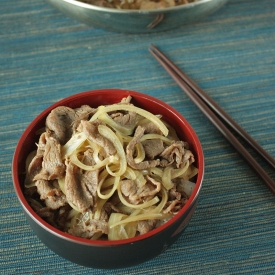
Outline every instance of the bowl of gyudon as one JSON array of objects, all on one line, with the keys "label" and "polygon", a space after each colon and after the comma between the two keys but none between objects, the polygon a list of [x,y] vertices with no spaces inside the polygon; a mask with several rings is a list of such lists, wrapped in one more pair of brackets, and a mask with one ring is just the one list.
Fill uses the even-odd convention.
[{"label": "bowl of gyudon", "polygon": [[164,102],[145,94],[126,90],[106,89],[80,93],[64,99],[52,105],[35,118],[23,133],[15,150],[12,167],[14,187],[27,219],[32,228],[42,242],[59,255],[73,262],[89,267],[110,269],[126,267],[144,262],[160,254],[179,238],[188,224],[195,210],[204,174],[204,160],[202,148],[195,132],[181,114]]}]

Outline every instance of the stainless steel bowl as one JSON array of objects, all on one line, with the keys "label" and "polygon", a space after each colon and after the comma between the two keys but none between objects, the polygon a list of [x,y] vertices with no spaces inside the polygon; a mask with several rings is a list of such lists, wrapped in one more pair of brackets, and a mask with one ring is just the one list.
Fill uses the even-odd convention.
[{"label": "stainless steel bowl", "polygon": [[45,0],[63,13],[81,22],[100,28],[112,31],[135,33],[146,33],[173,29],[197,21],[214,12],[224,5],[228,0],[201,0],[188,4],[169,8],[154,10],[125,10],[100,7],[84,3],[74,0]]}]

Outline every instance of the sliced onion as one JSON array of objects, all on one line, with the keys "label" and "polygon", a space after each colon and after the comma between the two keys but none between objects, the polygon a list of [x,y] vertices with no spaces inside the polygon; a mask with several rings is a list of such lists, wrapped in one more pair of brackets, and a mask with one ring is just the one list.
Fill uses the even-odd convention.
[{"label": "sliced onion", "polygon": [[66,196],[65,189],[65,177],[63,178],[58,179],[59,188],[60,188],[64,195],[65,194]]},{"label": "sliced onion", "polygon": [[159,168],[155,167],[151,167],[153,168],[149,168],[149,172],[150,176],[152,176],[154,179],[156,175],[158,177],[161,179],[163,174],[163,170]]},{"label": "sliced onion", "polygon": [[136,145],[137,156],[134,158],[134,162],[137,163],[138,163],[142,162],[145,158],[145,152],[144,148],[140,142],[139,141]]},{"label": "sliced onion", "polygon": [[102,199],[106,200],[110,198],[114,193],[117,189],[119,183],[120,177],[115,177],[114,183],[112,188],[110,191],[110,189],[106,191],[106,194],[102,194],[100,190],[101,187],[99,185],[99,188],[97,190],[97,195]]},{"label": "sliced onion", "polygon": [[125,173],[124,172],[123,176],[128,179],[134,180],[136,179],[136,175],[135,171],[131,168],[127,166]]},{"label": "sliced onion", "polygon": [[188,173],[189,179],[195,176],[195,174],[196,176],[198,172],[198,168],[193,165],[190,165],[189,167],[191,171],[189,175]]},{"label": "sliced onion", "polygon": [[96,206],[97,204],[96,210],[94,215],[94,219],[99,220],[100,218],[102,209],[107,200],[108,199],[97,199]]},{"label": "sliced onion", "polygon": [[130,136],[125,135],[119,132],[116,132],[116,134],[123,145],[123,143],[129,143],[132,139],[132,137]]},{"label": "sliced onion", "polygon": [[112,225],[120,221],[126,217],[128,216],[120,213],[112,213],[109,218],[108,224],[109,226],[108,240],[114,240],[127,239],[128,237],[127,233],[124,227],[123,226],[119,226],[117,227]]},{"label": "sliced onion", "polygon": [[70,222],[70,226],[68,227],[72,228],[78,224],[81,216],[81,213],[79,211],[73,210],[77,212],[71,219]]},{"label": "sliced onion", "polygon": [[120,166],[119,170],[115,173],[114,172],[114,176],[120,176],[125,173],[127,166],[127,162],[125,153],[123,147],[115,133],[108,127],[104,125],[99,125],[98,128],[99,133],[106,138],[110,140],[113,144],[117,152],[117,154],[119,157]]},{"label": "sliced onion", "polygon": [[64,159],[67,157],[65,156],[70,156],[73,152],[79,148],[87,138],[86,137],[84,134],[85,133],[75,133],[71,138],[63,147],[62,145],[61,151],[62,159]]},{"label": "sliced onion", "polygon": [[172,140],[168,138],[158,134],[146,134],[144,135],[140,138],[140,142],[142,142],[146,140],[159,139],[160,139],[165,143],[169,145],[172,143]]},{"label": "sliced onion", "polygon": [[74,209],[71,209],[67,217],[67,220],[69,220],[73,218],[73,217],[79,213],[79,212]]},{"label": "sliced onion", "polygon": [[80,161],[79,160],[76,153],[75,153],[71,155],[70,160],[73,164],[84,170],[91,171],[97,170],[107,165],[116,161],[118,160],[113,156],[108,157],[94,165],[89,166],[84,164]]},{"label": "sliced onion", "polygon": [[75,210],[80,213],[81,213],[81,210],[73,203],[67,199],[68,204]]},{"label": "sliced onion", "polygon": [[101,182],[99,181],[104,181],[108,175],[109,175],[107,170],[102,170],[104,171],[100,172],[99,176],[99,180],[97,181]]},{"label": "sliced onion", "polygon": [[104,149],[103,148],[94,142],[88,139],[87,140],[90,147],[93,151],[93,158],[96,163],[99,163],[101,161],[100,156],[100,151]]},{"label": "sliced onion", "polygon": [[106,169],[110,175],[114,177],[119,176],[121,176],[117,173],[119,173],[120,167],[119,165],[106,165]]},{"label": "sliced onion", "polygon": [[171,214],[155,213],[145,213],[143,214],[142,214],[134,216],[129,216],[129,217],[117,222],[110,225],[110,228],[127,223],[144,220],[150,220],[161,219],[171,218]]},{"label": "sliced onion", "polygon": [[189,165],[189,161],[186,161],[186,164],[181,168],[177,169],[173,169],[171,172],[171,179],[173,179],[181,176],[185,174],[183,173],[186,173],[188,169]]},{"label": "sliced onion", "polygon": [[123,104],[119,103],[121,104],[116,104],[105,106],[99,106],[97,112],[92,116],[93,117],[89,120],[92,121],[96,120],[103,112],[107,112],[105,113],[121,110],[132,112],[134,112],[146,118],[155,124],[165,136],[167,136],[169,131],[165,125],[158,117],[151,113],[141,108],[128,104]]},{"label": "sliced onion", "polygon": [[134,170],[134,172],[136,176],[135,182],[136,182],[139,187],[141,187],[145,185],[147,181],[144,176],[140,171],[136,170]]},{"label": "sliced onion", "polygon": [[135,126],[130,128],[131,127],[126,127],[119,124],[112,119],[106,112],[102,112],[98,117],[99,119],[108,125],[115,130],[125,135],[132,135],[132,134],[134,130]]},{"label": "sliced onion", "polygon": [[166,166],[163,172],[162,179],[162,183],[164,187],[168,190],[169,190],[175,185],[172,183],[171,176],[171,175],[173,168],[169,166],[167,168]]},{"label": "sliced onion", "polygon": [[128,202],[127,201],[124,197],[122,193],[121,194],[120,185],[117,190],[118,191],[118,195],[122,203],[126,206],[131,207],[129,208],[139,209],[143,209],[150,206],[154,205],[159,202],[159,198],[156,196],[152,199],[141,204],[139,204],[135,205]]},{"label": "sliced onion", "polygon": [[166,204],[168,200],[168,194],[167,190],[164,190],[166,189],[162,187],[161,190],[162,199],[160,203],[152,210],[152,213],[160,213]]}]

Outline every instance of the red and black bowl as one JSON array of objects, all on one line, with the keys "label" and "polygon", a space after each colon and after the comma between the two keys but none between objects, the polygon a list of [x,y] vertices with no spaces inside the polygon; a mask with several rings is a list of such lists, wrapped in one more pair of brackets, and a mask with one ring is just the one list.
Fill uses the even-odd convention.
[{"label": "red and black bowl", "polygon": [[[183,233],[196,209],[204,175],[204,157],[202,148],[198,137],[190,125],[180,113],[167,104],[155,98],[148,95],[132,91],[115,89],[105,89],[85,92],[68,97],[52,105],[35,118],[23,133],[16,147],[13,159],[12,168],[13,181],[16,194],[22,206],[23,210],[28,222],[33,230],[44,244],[57,254],[68,260],[84,266],[105,269],[121,268],[136,265],[149,260],[163,252],[173,244]],[[46,118],[50,111],[58,106],[67,106],[72,108],[76,108],[82,105],[88,105],[95,107],[102,105],[112,104],[120,102],[122,98],[127,96],[131,96],[134,105],[156,114],[161,114],[164,120],[176,129],[177,133],[181,139],[188,142],[191,150],[194,154],[198,171],[194,189],[188,201],[180,211],[171,219],[161,226],[145,234],[132,238],[116,241],[90,240],[73,236],[59,230],[49,224],[36,214],[27,201],[23,193],[25,164],[28,154],[35,149],[37,138],[36,131],[44,127]]]}]

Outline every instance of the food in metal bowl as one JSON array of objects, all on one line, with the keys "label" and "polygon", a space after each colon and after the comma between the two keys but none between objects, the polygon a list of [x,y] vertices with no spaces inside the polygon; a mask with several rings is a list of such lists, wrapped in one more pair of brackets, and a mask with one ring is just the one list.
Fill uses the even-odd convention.
[{"label": "food in metal bowl", "polygon": [[178,6],[198,1],[196,0],[155,0],[157,1],[151,0],[78,0],[81,2],[85,3],[102,7],[121,9],[125,9],[144,10],[150,10],[159,9]]},{"label": "food in metal bowl", "polygon": [[[177,0],[155,0],[158,1],[165,1],[163,2],[148,2],[151,0],[125,0],[125,4],[120,1],[122,0],[93,0],[93,4],[90,4],[75,0],[45,0],[63,13],[83,23],[111,31],[115,31],[131,33],[146,33],[158,31],[171,30],[176,28],[185,26],[193,22],[196,22],[218,10],[220,8],[228,1],[226,0],[198,0],[194,1],[188,0],[188,3],[184,4],[180,4]],[[110,1],[118,1],[120,2],[108,2]],[[118,8],[120,4],[122,8]],[[184,0],[181,3],[185,3]]]}]

